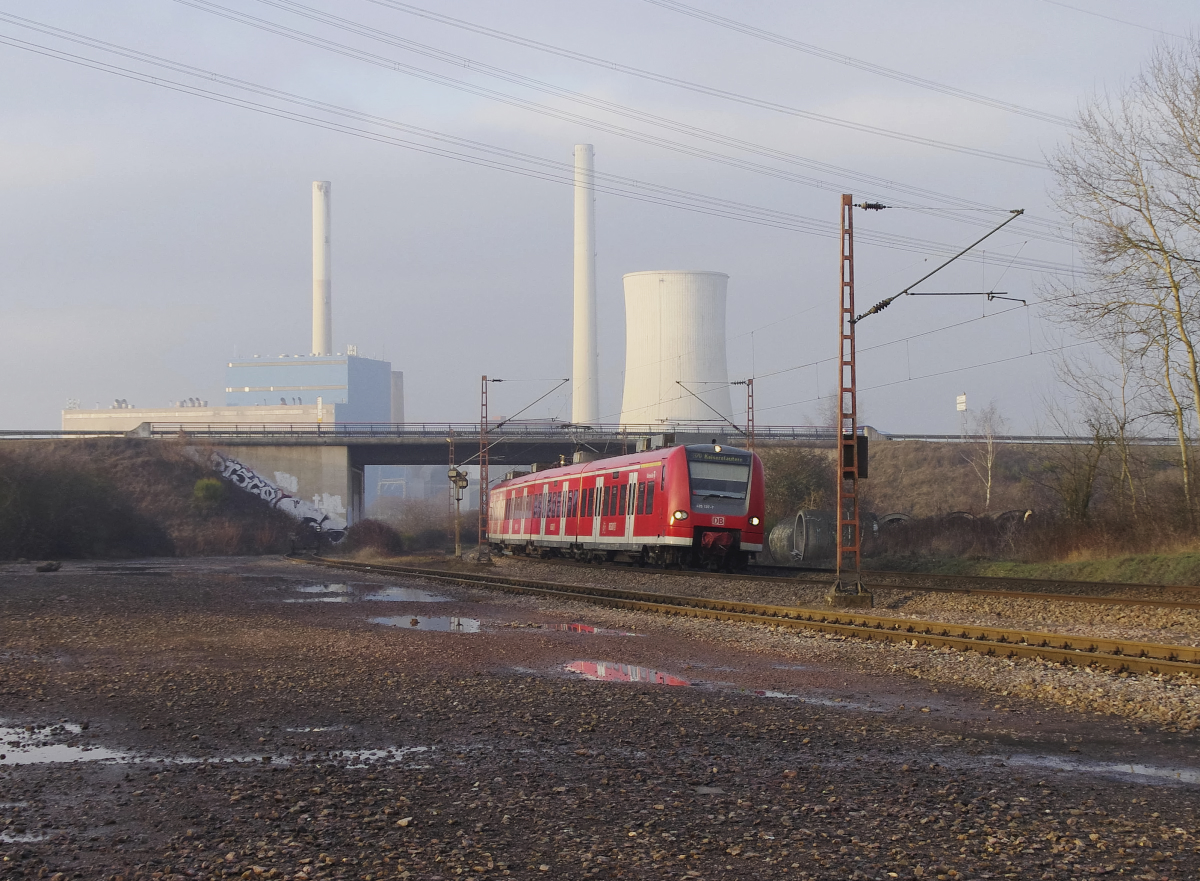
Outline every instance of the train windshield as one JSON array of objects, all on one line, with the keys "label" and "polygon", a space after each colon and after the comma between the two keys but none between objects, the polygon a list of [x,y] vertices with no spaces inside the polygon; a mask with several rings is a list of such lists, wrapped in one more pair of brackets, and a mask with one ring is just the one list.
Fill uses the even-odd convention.
[{"label": "train windshield", "polygon": [[692,497],[733,499],[742,500],[747,497],[751,468],[751,454],[743,451],[726,450],[719,453],[711,450],[697,450],[687,449],[687,455],[690,485]]}]

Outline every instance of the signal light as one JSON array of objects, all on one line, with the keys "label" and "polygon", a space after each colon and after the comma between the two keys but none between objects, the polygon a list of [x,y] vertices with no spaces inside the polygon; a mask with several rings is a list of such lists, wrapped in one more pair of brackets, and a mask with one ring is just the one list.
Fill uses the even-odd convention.
[{"label": "signal light", "polygon": [[687,519],[689,515],[686,511],[679,510],[679,511],[674,512],[673,517],[675,520],[682,521]]}]

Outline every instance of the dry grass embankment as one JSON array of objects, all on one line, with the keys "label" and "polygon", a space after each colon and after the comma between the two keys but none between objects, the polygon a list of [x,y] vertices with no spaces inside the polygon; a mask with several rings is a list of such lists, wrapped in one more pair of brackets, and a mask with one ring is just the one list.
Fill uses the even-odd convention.
[{"label": "dry grass embankment", "polygon": [[214,492],[210,470],[184,456],[181,446],[169,442],[106,438],[50,441],[13,441],[0,445],[0,559],[219,555],[281,552],[287,550],[293,522],[254,496],[222,483]]}]

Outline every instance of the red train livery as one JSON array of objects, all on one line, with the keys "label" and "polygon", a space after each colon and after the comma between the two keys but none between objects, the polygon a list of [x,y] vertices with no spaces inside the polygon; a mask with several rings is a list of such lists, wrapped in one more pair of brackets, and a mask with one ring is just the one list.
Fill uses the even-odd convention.
[{"label": "red train livery", "polygon": [[762,463],[753,452],[720,445],[686,445],[518,475],[495,486],[490,492],[488,538],[493,549],[543,555],[559,555],[587,561],[618,560],[657,565],[706,565],[742,567],[763,547],[764,480]]}]

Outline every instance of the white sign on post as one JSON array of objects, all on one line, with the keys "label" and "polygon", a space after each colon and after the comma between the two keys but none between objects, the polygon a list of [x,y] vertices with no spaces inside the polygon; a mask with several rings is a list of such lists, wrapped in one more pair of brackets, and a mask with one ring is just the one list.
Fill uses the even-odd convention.
[{"label": "white sign on post", "polygon": [[957,411],[963,412],[967,410],[967,397],[964,392],[957,397]]}]

